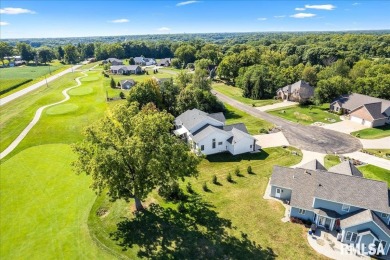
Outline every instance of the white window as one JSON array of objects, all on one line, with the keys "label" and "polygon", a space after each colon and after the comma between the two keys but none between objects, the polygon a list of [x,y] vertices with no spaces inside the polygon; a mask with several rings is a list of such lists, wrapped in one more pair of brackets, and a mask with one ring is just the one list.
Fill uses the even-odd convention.
[{"label": "white window", "polygon": [[350,205],[343,204],[342,207],[342,211],[349,212],[350,208]]},{"label": "white window", "polygon": [[300,208],[298,213],[304,215],[305,215],[305,213],[306,211],[302,209],[301,210]]},{"label": "white window", "polygon": [[389,214],[383,213],[381,214],[382,218],[383,218],[387,219],[389,216]]},{"label": "white window", "polygon": [[349,231],[346,233],[346,240],[350,241],[355,242],[357,237],[357,234]]}]

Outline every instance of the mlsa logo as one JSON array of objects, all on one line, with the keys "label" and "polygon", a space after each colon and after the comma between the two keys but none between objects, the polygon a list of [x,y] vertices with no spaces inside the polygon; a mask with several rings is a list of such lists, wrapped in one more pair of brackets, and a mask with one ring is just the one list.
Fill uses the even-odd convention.
[{"label": "mlsa logo", "polygon": [[380,243],[377,245],[373,243],[370,243],[367,247],[366,245],[362,243],[362,244],[353,245],[355,244],[346,245],[343,245],[342,252],[340,253],[344,254],[348,254],[357,255],[355,254],[369,256],[381,255],[385,255],[384,247],[382,243]]}]

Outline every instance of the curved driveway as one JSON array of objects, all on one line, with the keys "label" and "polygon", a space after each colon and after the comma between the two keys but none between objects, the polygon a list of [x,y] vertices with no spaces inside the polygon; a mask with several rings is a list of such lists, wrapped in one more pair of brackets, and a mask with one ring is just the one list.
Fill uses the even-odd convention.
[{"label": "curved driveway", "polygon": [[281,128],[285,136],[291,145],[303,150],[329,154],[335,154],[333,153],[341,154],[355,152],[362,148],[362,144],[358,139],[349,135],[315,126],[306,126],[291,122],[286,120],[269,114],[244,104],[224,95],[219,92],[212,90],[212,91],[218,98],[220,100],[255,117],[263,119],[272,123]]}]

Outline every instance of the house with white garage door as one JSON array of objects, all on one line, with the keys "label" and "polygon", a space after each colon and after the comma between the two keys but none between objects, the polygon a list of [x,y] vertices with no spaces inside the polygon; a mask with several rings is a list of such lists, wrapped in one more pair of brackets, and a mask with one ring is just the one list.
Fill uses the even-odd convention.
[{"label": "house with white garage door", "polygon": [[348,117],[351,121],[370,127],[375,127],[382,126],[386,124],[390,124],[390,101],[356,93],[353,93],[342,96],[330,104],[330,110],[336,112],[348,115]]},{"label": "house with white garage door", "polygon": [[197,109],[191,109],[193,110],[188,110],[177,117],[174,122],[176,130],[173,132],[178,136],[182,137],[191,147],[194,152],[200,153],[208,155],[224,152],[229,152],[234,155],[255,151],[258,147],[256,147],[256,139],[251,136],[248,132],[245,125],[241,123],[229,125],[225,125],[226,120],[222,112],[218,113],[209,114]]}]

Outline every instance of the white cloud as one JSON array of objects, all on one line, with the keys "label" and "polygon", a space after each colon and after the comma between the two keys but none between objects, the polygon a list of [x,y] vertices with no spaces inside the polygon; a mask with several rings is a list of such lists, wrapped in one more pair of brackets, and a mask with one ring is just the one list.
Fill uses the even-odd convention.
[{"label": "white cloud", "polygon": [[296,11],[304,11],[306,9],[304,8],[295,8]]},{"label": "white cloud", "polygon": [[166,27],[162,27],[157,29],[159,31],[169,31],[172,29],[167,27]]},{"label": "white cloud", "polygon": [[306,10],[307,9],[311,9],[326,10],[332,10],[336,8],[336,6],[330,4],[327,4],[323,5],[305,5]]},{"label": "white cloud", "polygon": [[23,14],[27,13],[31,14],[35,14],[37,12],[28,9],[18,8],[6,7],[8,8],[4,8],[0,9],[0,14],[11,14],[9,15]]},{"label": "white cloud", "polygon": [[284,15],[280,15],[278,16],[274,16],[274,18],[283,18],[287,16]]},{"label": "white cloud", "polygon": [[115,23],[126,23],[130,21],[127,19],[117,19],[115,20],[110,21],[108,22]]},{"label": "white cloud", "polygon": [[267,18],[261,17],[256,19],[259,21],[263,21],[267,20]]},{"label": "white cloud", "polygon": [[175,5],[177,6],[182,6],[192,4],[200,2],[198,1],[183,1],[185,2],[180,2]]},{"label": "white cloud", "polygon": [[360,3],[356,2],[351,5],[355,6],[360,5]]},{"label": "white cloud", "polygon": [[10,24],[7,22],[0,22],[0,26],[5,26]]},{"label": "white cloud", "polygon": [[289,17],[296,18],[310,18],[316,16],[316,14],[308,13],[299,13],[292,15]]}]

